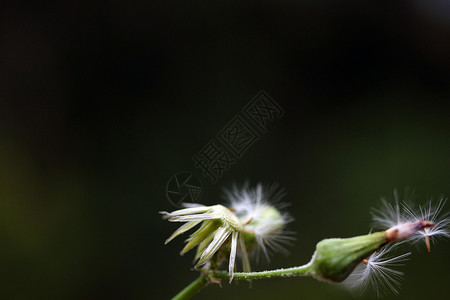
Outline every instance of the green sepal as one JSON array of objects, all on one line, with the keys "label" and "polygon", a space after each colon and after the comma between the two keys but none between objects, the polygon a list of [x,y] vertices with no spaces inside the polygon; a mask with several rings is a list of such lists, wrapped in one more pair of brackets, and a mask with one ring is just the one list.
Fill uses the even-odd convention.
[{"label": "green sepal", "polygon": [[191,234],[189,239],[187,239],[188,243],[185,246],[180,253],[182,255],[190,250],[207,238],[209,236],[214,234],[216,230],[220,227],[221,223],[217,220],[205,220],[200,228],[192,234]]}]

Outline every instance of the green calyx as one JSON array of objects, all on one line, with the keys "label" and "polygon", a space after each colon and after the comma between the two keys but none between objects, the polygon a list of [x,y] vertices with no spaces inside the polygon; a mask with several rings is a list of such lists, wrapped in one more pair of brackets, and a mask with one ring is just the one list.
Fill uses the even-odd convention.
[{"label": "green calyx", "polygon": [[388,241],[384,232],[378,232],[372,234],[343,239],[337,238],[327,239],[323,240],[317,244],[315,252],[311,262],[311,268],[312,274],[316,279],[334,282],[340,282],[346,279],[358,264],[362,262],[363,259],[367,257]]},{"label": "green calyx", "polygon": [[205,220],[199,229],[190,235],[190,236],[187,240],[188,242],[183,249],[180,254],[182,255],[201,243],[200,247],[204,250],[206,246],[204,243],[205,240],[211,240],[216,230],[221,226],[221,222],[218,220]]}]

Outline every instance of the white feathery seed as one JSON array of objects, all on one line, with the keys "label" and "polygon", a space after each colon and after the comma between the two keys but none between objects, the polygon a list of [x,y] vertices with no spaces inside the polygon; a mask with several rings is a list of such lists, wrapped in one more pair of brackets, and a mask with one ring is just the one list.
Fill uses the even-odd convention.
[{"label": "white feathery seed", "polygon": [[404,209],[411,219],[416,220],[427,220],[433,222],[434,226],[417,232],[411,237],[411,241],[414,243],[425,240],[429,253],[430,251],[430,242],[436,242],[437,239],[442,238],[450,238],[450,216],[449,212],[443,212],[443,209],[446,203],[447,199],[442,195],[436,205],[432,200],[428,201],[425,205],[421,205],[415,206],[411,203],[403,203]]},{"label": "white feathery seed", "polygon": [[394,190],[394,203],[389,202],[384,198],[382,198],[382,206],[378,209],[376,208],[372,209],[373,224],[376,228],[385,229],[398,227],[399,228],[405,224],[423,221],[434,223],[434,225],[417,231],[409,237],[399,242],[402,243],[409,242],[416,243],[424,240],[430,253],[430,241],[434,242],[440,238],[450,238],[450,216],[449,212],[442,212],[447,199],[441,196],[437,204],[430,200],[424,205],[415,205],[407,193],[405,193],[405,199],[400,203],[397,191]]},{"label": "white feathery seed", "polygon": [[393,250],[396,246],[390,244],[376,251],[366,259],[361,262],[343,283],[343,284],[352,289],[358,290],[360,293],[364,293],[371,289],[376,296],[380,297],[390,291],[395,294],[398,294],[400,286],[404,273],[392,268],[403,266],[403,262],[407,260],[410,252],[395,256],[389,256],[389,252]]},{"label": "white feathery seed", "polygon": [[377,228],[385,229],[393,227],[410,221],[407,216],[402,209],[400,204],[399,197],[397,190],[394,190],[393,194],[394,196],[394,203],[389,202],[386,198],[381,198],[381,204],[382,204],[380,208],[372,208],[371,212],[373,220],[373,225]]}]

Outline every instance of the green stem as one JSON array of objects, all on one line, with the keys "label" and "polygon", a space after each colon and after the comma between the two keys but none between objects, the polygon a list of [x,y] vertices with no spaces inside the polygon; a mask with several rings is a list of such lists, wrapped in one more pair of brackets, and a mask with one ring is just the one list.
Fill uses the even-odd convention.
[{"label": "green stem", "polygon": [[201,276],[198,278],[173,297],[172,300],[185,300],[189,299],[197,293],[207,284],[207,280],[205,276]]},{"label": "green stem", "polygon": [[[246,272],[234,273],[233,280],[257,279],[283,277],[308,276],[314,275],[311,269],[312,264],[308,262],[308,264],[301,266],[289,268],[266,271],[245,273]],[[225,272],[214,272],[207,275],[201,276],[194,281],[177,294],[172,300],[184,300],[189,299],[201,290],[208,282],[207,278],[205,276],[209,277],[211,281],[215,282],[215,279],[229,279],[229,274]]]},{"label": "green stem", "polygon": [[[308,262],[308,264],[301,266],[283,269],[272,270],[268,271],[255,272],[245,273],[244,272],[240,273],[234,273],[233,280],[254,279],[259,279],[281,277],[288,277],[305,276],[309,276],[313,275],[311,268],[312,264]],[[225,272],[215,272],[211,274],[211,278],[224,279],[229,279],[229,274]]]}]

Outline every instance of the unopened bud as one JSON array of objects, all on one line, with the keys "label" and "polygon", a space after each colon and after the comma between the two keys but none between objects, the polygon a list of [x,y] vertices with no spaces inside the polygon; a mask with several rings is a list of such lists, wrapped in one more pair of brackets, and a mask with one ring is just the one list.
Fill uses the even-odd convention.
[{"label": "unopened bud", "polygon": [[312,274],[316,279],[334,282],[340,282],[346,279],[359,263],[384,244],[388,242],[384,232],[378,232],[372,234],[350,238],[338,239],[340,238],[327,239],[323,240],[317,244],[315,253],[312,259],[311,265]]}]

